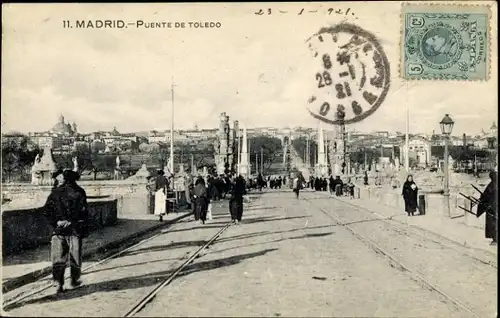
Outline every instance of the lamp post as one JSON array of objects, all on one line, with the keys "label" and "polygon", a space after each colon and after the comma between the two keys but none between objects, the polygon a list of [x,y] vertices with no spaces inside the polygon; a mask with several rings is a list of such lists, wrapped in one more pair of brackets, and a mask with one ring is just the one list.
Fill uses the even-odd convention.
[{"label": "lamp post", "polygon": [[306,153],[304,158],[305,160],[305,165],[307,169],[309,169],[310,153],[309,148],[309,144],[310,134],[306,135],[306,150],[305,148]]},{"label": "lamp post", "polygon": [[448,150],[449,137],[452,131],[454,123],[447,113],[440,123],[441,131],[444,136],[445,140],[444,157],[444,193],[443,191],[444,201],[445,213],[447,213],[448,217],[451,217],[450,202],[449,198],[450,194],[449,185],[449,166],[448,168],[449,163],[448,159],[449,155]]},{"label": "lamp post", "polygon": [[260,150],[261,159],[260,163],[261,167],[260,170],[262,175],[263,175],[264,169],[263,153],[263,147],[261,147]]},{"label": "lamp post", "polygon": [[368,165],[367,154],[366,149],[363,145],[362,152],[363,150],[364,159],[363,157],[364,161],[364,170],[367,171],[368,169]]},{"label": "lamp post", "polygon": [[258,157],[258,153],[259,152],[255,151],[255,159],[256,175],[260,174],[259,173],[259,166]]},{"label": "lamp post", "polygon": [[174,85],[174,79],[172,75],[171,94],[171,121],[170,142],[170,156],[169,161],[170,159],[170,165],[169,169],[171,169],[170,174],[173,175],[175,170],[174,167],[174,113],[175,115],[174,108]]},{"label": "lamp post", "polygon": [[344,120],[345,118],[345,114],[344,109],[338,109],[336,113],[336,117],[339,121],[340,123],[340,134],[342,142],[342,148],[340,149],[342,158],[342,175],[346,175],[346,144],[347,142],[346,137],[345,124]]},{"label": "lamp post", "polygon": [[[237,165],[236,169],[237,175],[238,177],[240,175],[241,155],[241,144],[240,135],[239,121],[234,121],[234,138],[237,142]],[[233,162],[235,161],[233,158]],[[233,157],[234,159],[234,154]]]}]

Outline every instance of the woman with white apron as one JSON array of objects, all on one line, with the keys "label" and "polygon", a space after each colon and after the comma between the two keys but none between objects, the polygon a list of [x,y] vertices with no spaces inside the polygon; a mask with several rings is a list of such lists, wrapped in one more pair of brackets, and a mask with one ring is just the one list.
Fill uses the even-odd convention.
[{"label": "woman with white apron", "polygon": [[163,217],[166,213],[166,194],[168,183],[163,170],[158,170],[158,176],[156,177],[155,188],[155,205],[154,214],[158,216],[160,221],[163,221]]}]

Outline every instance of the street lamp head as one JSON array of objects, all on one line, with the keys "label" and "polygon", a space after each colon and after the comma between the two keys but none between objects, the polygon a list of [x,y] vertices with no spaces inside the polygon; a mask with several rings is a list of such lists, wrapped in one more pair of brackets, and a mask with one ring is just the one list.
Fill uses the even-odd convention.
[{"label": "street lamp head", "polygon": [[448,114],[446,114],[444,118],[441,120],[440,125],[442,134],[446,135],[450,135],[452,131],[454,124],[453,120],[450,118]]}]

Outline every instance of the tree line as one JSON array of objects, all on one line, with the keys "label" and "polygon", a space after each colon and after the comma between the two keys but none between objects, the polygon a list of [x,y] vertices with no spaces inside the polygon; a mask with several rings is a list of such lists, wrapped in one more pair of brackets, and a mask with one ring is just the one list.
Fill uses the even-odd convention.
[{"label": "tree line", "polygon": [[[136,171],[144,162],[149,166],[164,167],[167,163],[170,152],[169,146],[156,148],[146,152],[136,148],[133,152],[128,151],[124,152],[117,151],[108,153],[103,153],[89,143],[82,143],[77,145],[71,151],[62,153],[55,152],[53,156],[57,168],[66,168],[73,169],[73,158],[77,158],[79,170],[85,175],[91,175],[95,180],[99,174],[105,174],[104,178],[111,178],[116,166],[116,157],[120,156],[120,166],[125,175]],[[31,168],[38,153],[42,157],[43,150],[31,142],[28,136],[19,134],[18,138],[9,138],[2,141],[2,182],[25,182],[31,180]],[[204,145],[176,144],[174,158],[175,163],[183,162],[190,171],[192,155],[195,166],[199,169],[204,166],[214,169],[214,151],[213,144]],[[259,136],[247,139],[250,149],[250,164],[255,168],[255,152],[258,152],[258,160],[260,165],[262,151],[265,166],[267,170],[277,160],[282,148],[280,139],[267,136]],[[236,143],[235,163],[238,163],[238,144]]]}]

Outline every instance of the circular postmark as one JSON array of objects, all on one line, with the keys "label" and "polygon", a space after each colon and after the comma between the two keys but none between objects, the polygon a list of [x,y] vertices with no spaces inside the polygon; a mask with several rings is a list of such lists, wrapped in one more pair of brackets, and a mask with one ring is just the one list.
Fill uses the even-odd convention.
[{"label": "circular postmark", "polygon": [[332,124],[348,124],[361,121],[375,112],[386,98],[390,85],[390,66],[386,55],[375,36],[356,25],[344,23],[323,29],[305,41],[315,60],[313,74],[315,82],[314,89],[307,102],[309,112],[314,117],[324,122]]}]

